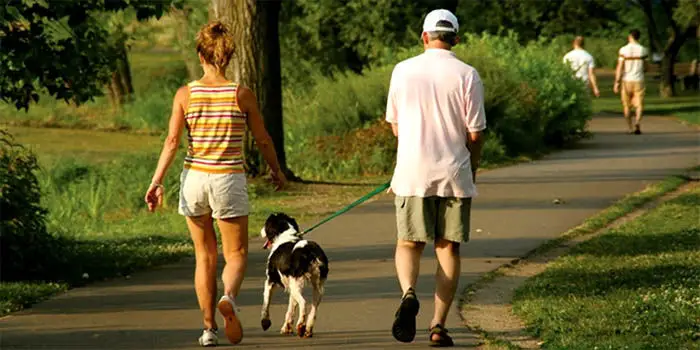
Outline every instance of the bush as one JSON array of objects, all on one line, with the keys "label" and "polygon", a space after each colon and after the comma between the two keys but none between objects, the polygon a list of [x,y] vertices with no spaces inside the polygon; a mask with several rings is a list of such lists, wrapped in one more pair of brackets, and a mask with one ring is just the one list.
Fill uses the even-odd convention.
[{"label": "bush", "polygon": [[530,44],[519,52],[518,58],[516,65],[525,81],[535,89],[535,102],[537,107],[535,112],[540,120],[541,135],[543,142],[540,148],[553,147],[559,147],[576,140],[584,134],[586,124],[592,115],[592,111],[589,88],[579,80],[574,78],[569,67],[556,60],[558,53],[554,47],[543,42]]},{"label": "bush", "polygon": [[4,130],[0,130],[0,250],[2,258],[0,273],[0,280],[4,281],[13,280],[21,280],[42,274],[51,265],[56,245],[56,239],[48,234],[44,223],[46,212],[40,205],[41,196],[39,184],[34,172],[38,167],[34,154],[14,142],[10,134]]},{"label": "bush", "polygon": [[[65,282],[72,286],[79,285],[89,280],[111,277],[176,259],[191,253],[188,237],[164,237],[156,234],[174,231],[172,223],[155,214],[147,217],[152,234],[144,238],[136,222],[127,220],[121,225],[115,225],[105,216],[120,214],[128,217],[143,208],[142,197],[153,169],[142,164],[156,164],[157,156],[127,157],[105,164],[90,164],[64,158],[49,169],[40,170],[32,153],[16,143],[8,133],[0,130],[0,243],[2,262],[1,281],[42,281]],[[164,204],[172,206],[176,201],[178,189],[178,172],[170,171],[164,182],[166,189]],[[178,222],[182,227],[182,220],[178,217]],[[49,213],[43,208],[51,208]]]},{"label": "bush", "polygon": [[[465,36],[466,45],[457,45],[454,50],[458,57],[477,69],[484,83],[487,121],[487,141],[483,154],[484,163],[493,163],[521,155],[534,155],[576,140],[582,136],[592,112],[587,87],[573,76],[569,68],[561,62],[560,46],[542,41],[522,46],[515,35],[501,37],[484,34]],[[396,62],[420,53],[420,47],[395,51],[384,56],[380,65],[366,70],[362,75],[349,73],[332,78],[316,78],[316,84],[304,94],[286,89],[284,98],[286,137],[286,147],[290,166],[305,178],[335,178],[347,176],[389,174],[393,168],[395,145],[390,129],[383,121],[391,72]]]}]

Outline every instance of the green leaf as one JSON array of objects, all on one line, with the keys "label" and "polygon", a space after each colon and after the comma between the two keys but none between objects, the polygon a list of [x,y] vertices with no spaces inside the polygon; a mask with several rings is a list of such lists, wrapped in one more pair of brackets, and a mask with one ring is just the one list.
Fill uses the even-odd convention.
[{"label": "green leaf", "polygon": [[68,24],[69,18],[68,16],[64,16],[64,17],[58,20],[42,19],[43,25],[44,23],[45,32],[50,40],[55,43],[64,40],[68,39],[74,36],[74,32],[73,32]]},{"label": "green leaf", "polygon": [[45,0],[24,0],[24,4],[28,7],[30,8],[34,6],[35,5],[48,9],[49,7],[49,5],[47,1]]},{"label": "green leaf", "polygon": [[21,13],[19,9],[13,6],[6,6],[5,9],[12,19],[19,21],[23,23],[29,23],[26,19]]}]

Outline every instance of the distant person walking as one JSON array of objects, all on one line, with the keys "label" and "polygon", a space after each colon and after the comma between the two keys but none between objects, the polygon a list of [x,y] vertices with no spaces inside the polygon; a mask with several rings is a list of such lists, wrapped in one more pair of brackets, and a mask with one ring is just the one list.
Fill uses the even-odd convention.
[{"label": "distant person walking", "polygon": [[[614,90],[616,94],[620,91],[624,116],[627,122],[629,133],[641,134],[640,124],[642,119],[643,111],[643,103],[645,92],[644,74],[647,67],[648,49],[638,43],[640,36],[640,30],[634,29],[628,34],[628,44],[619,49],[619,54],[615,77]],[[630,113],[631,107],[635,108],[636,117],[633,125]]]},{"label": "distant person walking", "polygon": [[566,54],[563,58],[564,63],[568,64],[574,72],[575,77],[581,80],[592,89],[593,93],[597,98],[601,95],[598,88],[596,76],[594,71],[595,65],[594,58],[584,48],[584,38],[581,36],[577,36],[573,41],[573,49]]},{"label": "distant person walking", "polygon": [[[204,329],[198,343],[203,346],[214,346],[218,344],[215,310],[217,306],[225,321],[225,334],[231,343],[238,344],[243,336],[241,324],[236,314],[237,310],[235,299],[239,292],[247,265],[249,205],[243,155],[243,138],[246,127],[250,129],[262,154],[270,166],[272,178],[278,189],[287,181],[282,173],[271,139],[266,130],[254,95],[251,90],[227,79],[224,73],[235,48],[229,29],[219,21],[203,26],[197,35],[196,48],[204,73],[203,77],[180,88],[174,98],[167,136],[154,176],[145,196],[149,211],[154,211],[163,201],[163,179],[177,152],[183,129],[187,129],[188,147],[180,180],[179,213],[185,217],[194,244],[196,263],[194,282],[199,305],[203,313]],[[215,218],[219,227],[226,264],[222,275],[224,294],[217,303],[217,240],[213,222]]]},{"label": "distant person walking", "polygon": [[426,16],[423,26],[422,39],[425,52],[419,55],[398,63],[393,70],[389,89],[386,117],[398,139],[398,145],[396,165],[390,189],[394,191],[398,234],[395,261],[398,278],[403,294],[392,328],[394,338],[402,342],[412,342],[416,332],[416,316],[419,310],[419,302],[415,291],[421,256],[427,242],[433,242],[438,264],[435,280],[435,308],[430,327],[429,339],[433,346],[453,346],[453,341],[447,333],[445,322],[460,278],[460,243],[469,241],[471,199],[477,194],[474,181],[480,158],[483,131],[486,127],[483,84],[477,71],[457,58],[450,49],[459,42],[457,18],[448,10],[435,10]]}]

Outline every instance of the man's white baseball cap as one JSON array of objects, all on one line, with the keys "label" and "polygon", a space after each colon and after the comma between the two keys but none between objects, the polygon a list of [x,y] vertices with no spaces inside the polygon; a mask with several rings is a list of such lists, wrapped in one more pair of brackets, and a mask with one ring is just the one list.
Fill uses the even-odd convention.
[{"label": "man's white baseball cap", "polygon": [[[451,12],[447,10],[443,9],[438,9],[430,12],[426,17],[424,21],[423,28],[423,32],[439,32],[443,31],[457,33],[459,29],[459,24],[457,19],[455,15]],[[452,27],[444,26],[438,26],[438,22],[445,21],[450,23]]]}]

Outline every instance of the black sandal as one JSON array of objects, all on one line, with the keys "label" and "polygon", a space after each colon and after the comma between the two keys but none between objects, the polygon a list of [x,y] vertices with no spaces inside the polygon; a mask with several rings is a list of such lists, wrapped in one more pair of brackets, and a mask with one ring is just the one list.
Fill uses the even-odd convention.
[{"label": "black sandal", "polygon": [[[448,330],[443,327],[444,326],[438,324],[432,327],[430,331],[430,345],[433,347],[451,347],[455,345],[451,337],[447,334]],[[432,337],[437,334],[437,341]]]},{"label": "black sandal", "polygon": [[419,309],[419,303],[414,291],[411,287],[402,298],[401,304],[398,309],[395,315],[395,320],[392,327],[392,334],[396,340],[407,343],[412,342],[415,337],[416,331],[416,319]]}]

